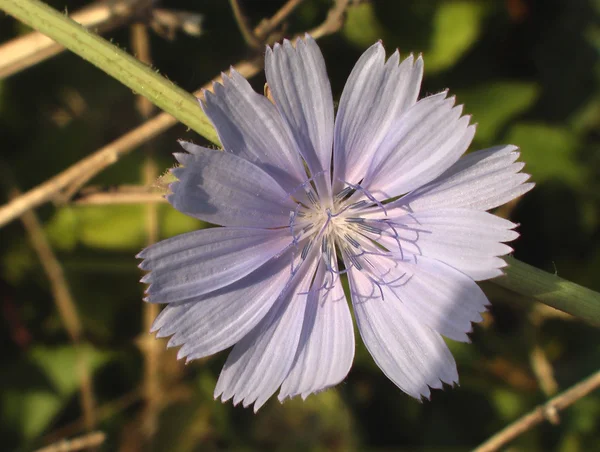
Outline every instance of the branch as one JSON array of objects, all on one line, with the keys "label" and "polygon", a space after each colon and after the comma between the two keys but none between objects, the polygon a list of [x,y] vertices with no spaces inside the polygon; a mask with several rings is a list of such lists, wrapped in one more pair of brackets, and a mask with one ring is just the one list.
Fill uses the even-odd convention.
[{"label": "branch", "polygon": [[41,224],[33,211],[27,211],[22,215],[21,219],[28,234],[32,246],[37,254],[48,279],[50,283],[51,291],[61,320],[76,350],[78,372],[80,379],[81,408],[84,415],[86,427],[90,430],[95,426],[95,400],[89,368],[81,349],[83,327],[76,306],[62,268],[51,247]]},{"label": "branch", "polygon": [[154,8],[152,11],[152,19],[149,24],[155,33],[167,39],[174,40],[176,31],[180,30],[191,36],[199,36],[202,32],[202,26],[203,16],[194,12]]},{"label": "branch", "polygon": [[351,0],[336,0],[334,5],[330,10],[325,21],[319,26],[308,32],[315,39],[337,32],[343,26],[345,14]]},{"label": "branch", "polygon": [[487,440],[476,449],[475,452],[492,452],[498,450],[522,434],[543,422],[547,420],[555,424],[559,422],[558,412],[566,408],[585,396],[589,394],[600,387],[600,370],[586,379],[578,383],[566,391],[554,398],[545,404],[539,406],[532,411]]},{"label": "branch", "polygon": [[131,89],[147,98],[162,110],[173,115],[181,122],[214,143],[218,143],[218,137],[214,129],[194,96],[182,89],[130,55],[74,21],[38,0],[0,0],[0,8],[24,23],[34,28],[60,43],[70,50],[82,57]]},{"label": "branch", "polygon": [[[155,137],[176,124],[177,120],[172,116],[166,113],[161,113],[113,142],[73,165],[64,171],[6,204],[0,208],[0,227],[17,218],[26,211],[49,201],[59,199],[64,189],[72,193],[101,171],[114,163],[137,147]],[[250,78],[259,72],[262,67],[262,59],[256,59],[249,61],[243,61],[233,67],[246,78]],[[220,81],[222,77],[219,76],[204,86],[205,89],[211,89],[213,81]],[[193,94],[202,97],[202,88]]]},{"label": "branch", "polygon": [[[67,200],[89,180],[105,168],[115,163],[122,157],[138,146],[153,138],[176,124],[177,120],[172,116],[166,113],[161,113],[112,143],[102,148],[87,158],[83,159],[66,170],[27,192],[23,195],[0,208],[0,227],[17,218],[24,212],[49,201],[60,199],[61,192],[66,191]],[[347,0],[338,0],[331,10],[323,24],[308,32],[314,36],[323,36],[328,33],[335,33],[342,25],[341,19],[348,3]],[[269,21],[269,27],[261,25],[254,31],[258,34],[267,33],[288,15],[300,2],[296,0],[288,2]],[[258,57],[252,60],[241,62],[234,66],[235,70],[246,78],[252,77],[262,69],[262,57]],[[109,199],[99,195],[94,202],[90,199],[89,203],[110,203],[115,198]],[[214,81],[222,81],[221,76],[217,77],[202,87],[210,90]],[[152,194],[146,202],[160,202],[161,198]],[[127,202],[139,202],[140,198],[128,200],[123,196],[120,201]],[[202,97],[202,89],[193,94],[198,97]],[[0,7],[6,2],[10,0],[0,0]]]},{"label": "branch", "polygon": [[162,193],[158,192],[149,185],[147,186],[137,186],[129,187],[125,186],[119,187],[105,191],[89,190],[79,195],[73,200],[73,204],[78,205],[103,205],[126,204],[166,203],[167,202]]},{"label": "branch", "polygon": [[251,48],[255,49],[259,49],[262,47],[262,43],[258,40],[256,36],[250,27],[247,18],[243,12],[239,0],[230,0],[230,4],[236,21],[243,37],[246,42]]},{"label": "branch", "polygon": [[264,40],[270,33],[294,11],[296,7],[300,5],[304,0],[290,0],[282,6],[271,18],[267,19],[263,19],[259,24],[254,30],[254,34],[256,35],[258,39]]},{"label": "branch", "polygon": [[[62,52],[65,48],[40,32],[34,31],[0,46],[0,78],[5,78]],[[115,0],[111,2],[97,2],[74,13],[70,18],[87,28],[94,29],[98,34],[117,28],[133,16],[140,14],[143,9],[152,7],[147,0]]]},{"label": "branch", "polygon": [[103,444],[107,436],[102,432],[92,432],[70,440],[64,439],[52,445],[36,450],[36,452],[74,452],[97,447]]},{"label": "branch", "polygon": [[[161,352],[160,343],[156,341],[147,340],[142,342],[143,346],[141,350],[144,358],[144,369],[143,386],[145,405],[142,414],[142,431],[147,440],[151,441],[157,431],[161,389],[159,374],[159,361]],[[132,47],[135,53],[141,61],[147,64],[151,64],[150,44],[147,27],[143,24],[134,24],[131,28],[131,35]],[[156,205],[149,202],[146,206],[146,222],[147,246],[158,241],[159,231],[158,210]],[[158,170],[153,156],[152,141],[145,145],[149,148],[142,168],[144,184],[150,186],[158,176]],[[148,338],[152,323],[159,313],[159,306],[148,303],[142,303],[143,318],[142,335]],[[136,108],[143,118],[148,119],[153,110],[153,106],[144,96],[136,96]]]}]

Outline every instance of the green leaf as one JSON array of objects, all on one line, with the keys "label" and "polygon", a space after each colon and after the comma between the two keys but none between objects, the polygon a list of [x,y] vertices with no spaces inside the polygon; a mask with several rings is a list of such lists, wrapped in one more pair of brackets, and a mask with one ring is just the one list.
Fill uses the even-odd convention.
[{"label": "green leaf", "polygon": [[499,415],[507,422],[516,418],[526,410],[526,406],[523,399],[516,392],[506,389],[497,389],[493,391],[492,396],[493,402]]},{"label": "green leaf", "polygon": [[79,382],[78,359],[80,358],[89,369],[93,370],[98,368],[108,360],[110,354],[96,349],[89,345],[84,345],[77,347],[69,345],[69,346],[54,347],[38,346],[31,350],[30,355],[30,359],[43,370],[45,374],[51,382],[57,394],[64,396],[68,396],[74,393],[79,387]]},{"label": "green leaf", "polygon": [[457,102],[465,105],[465,112],[473,115],[473,122],[477,124],[476,140],[487,146],[492,144],[495,140],[502,127],[506,125],[511,119],[530,108],[539,96],[539,88],[536,84],[516,81],[495,81],[488,84],[474,87],[457,93]]},{"label": "green leaf", "polygon": [[84,361],[92,373],[104,364],[110,357],[109,353],[99,351],[87,345],[77,348],[71,345],[56,347],[38,346],[32,349],[24,360],[16,363],[11,363],[10,370],[2,379],[1,392],[3,403],[0,409],[4,423],[13,427],[25,441],[38,437],[49,425],[79,388],[79,358]]},{"label": "green leaf", "polygon": [[486,11],[484,3],[479,1],[453,1],[440,3],[434,19],[433,32],[430,49],[424,54],[427,73],[439,72],[454,65],[458,60],[476,41],[480,34],[482,20]]},{"label": "green leaf", "polygon": [[572,187],[582,187],[586,182],[586,177],[587,169],[576,161],[575,156],[578,146],[577,137],[566,128],[551,126],[540,123],[520,123],[511,128],[504,141],[517,145],[521,148],[522,160],[526,162],[526,171],[530,173],[534,182],[541,183],[550,180],[560,180]]},{"label": "green leaf", "polygon": [[[146,246],[147,236],[145,206],[140,204],[129,205],[91,206],[81,206],[67,207],[60,209],[47,226],[47,231],[53,245],[61,249],[70,250],[74,248],[77,243],[90,247],[114,250],[132,250]],[[205,223],[180,213],[169,205],[163,204],[158,206],[161,237],[168,237],[204,227]]]},{"label": "green leaf", "polygon": [[348,8],[346,19],[342,32],[348,41],[360,48],[365,48],[373,44],[379,39],[383,38],[385,31],[382,25],[377,18],[372,3],[362,3]]}]

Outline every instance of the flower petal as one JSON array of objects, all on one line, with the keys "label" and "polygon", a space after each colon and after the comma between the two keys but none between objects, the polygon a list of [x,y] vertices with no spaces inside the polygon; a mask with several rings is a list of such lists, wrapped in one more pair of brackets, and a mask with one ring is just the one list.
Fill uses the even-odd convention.
[{"label": "flower petal", "polygon": [[253,403],[255,412],[271,397],[286,377],[292,365],[298,346],[305,315],[307,292],[316,269],[316,259],[312,258],[305,261],[293,280],[262,321],[233,348],[218,379],[214,394],[215,398],[221,397],[223,402],[233,397],[233,404],[242,402],[245,407]]},{"label": "flower petal", "polygon": [[[284,40],[282,45],[275,44],[273,48],[267,47],[265,59],[265,69],[266,77],[278,110],[286,121],[313,176],[319,173],[328,174],[326,178],[319,178],[315,180],[330,183],[329,176],[332,150],[334,117],[332,93],[323,57],[316,42],[307,34],[305,40],[297,39],[295,49],[288,40]],[[321,193],[323,197],[331,193]]]},{"label": "flower petal", "polygon": [[445,99],[446,92],[420,100],[398,119],[392,130],[383,141],[373,158],[373,162],[366,175],[362,185],[379,199],[387,199],[407,193],[433,180],[453,165],[467,149],[471,142],[475,132],[475,126],[469,126],[469,117],[461,117],[462,106],[452,107],[454,98]]},{"label": "flower petal", "polygon": [[479,210],[488,210],[499,206],[533,189],[534,183],[525,183],[531,176],[520,172],[525,164],[521,162],[516,162],[519,156],[518,147],[511,145],[504,145],[491,148],[471,153],[463,157],[435,180],[389,205],[390,212],[396,206],[403,208],[407,205],[412,211],[425,210],[432,210],[440,208],[465,208]]},{"label": "flower petal", "polygon": [[183,345],[178,354],[178,358],[187,357],[187,361],[211,355],[233,345],[249,333],[264,317],[284,290],[291,277],[290,264],[291,252],[287,252],[234,283],[217,291],[167,306],[156,319],[152,327],[152,332],[158,331],[157,337],[173,336],[169,342],[169,347]]},{"label": "flower petal", "polygon": [[352,269],[348,271],[353,305],[360,334],[367,348],[377,364],[387,376],[403,391],[415,398],[430,397],[430,388],[442,388],[442,381],[451,384],[459,381],[455,362],[441,336],[419,321],[393,293],[387,286],[382,286],[380,291],[362,272]]},{"label": "flower petal", "polygon": [[396,300],[391,301],[400,301],[405,308],[420,322],[440,334],[456,341],[469,342],[467,334],[472,331],[472,323],[482,321],[480,313],[484,312],[489,304],[488,299],[478,285],[469,277],[458,270],[447,264],[425,256],[414,256],[412,260],[400,265],[396,272],[408,273],[412,276],[408,281],[397,286],[389,286],[390,291],[395,294]]},{"label": "flower petal", "polygon": [[276,230],[229,228],[210,228],[184,234],[162,241],[147,248],[137,255],[145,260],[140,264],[140,268],[151,271],[142,278],[142,282],[149,283],[146,302],[168,303],[202,295],[230,284],[247,275],[283,251],[292,241],[289,231],[285,229]]},{"label": "flower petal", "polygon": [[357,62],[343,90],[335,122],[334,141],[334,192],[339,192],[343,187],[343,181],[357,183],[363,178],[375,151],[389,131],[392,124],[401,114],[416,102],[423,74],[423,61],[419,56],[415,63],[412,54],[399,65],[399,54],[397,50],[385,63],[385,51],[380,41],[367,49]]},{"label": "flower petal", "polygon": [[345,378],[351,367],[354,354],[354,333],[351,315],[341,283],[338,278],[332,288],[322,289],[326,275],[324,266],[321,262],[311,289],[311,293],[308,297],[300,343],[292,368],[282,385],[278,399],[282,401],[288,397],[292,397],[301,394],[303,399],[309,395],[335,385]]},{"label": "flower petal", "polygon": [[225,226],[253,227],[266,228],[287,226],[289,222],[289,213],[297,207],[277,182],[263,170],[246,160],[233,154],[204,148],[185,142],[180,143],[190,154],[178,153],[174,155],[183,166],[170,171],[179,180],[171,185],[172,194],[167,196],[168,201],[181,212],[208,222]]},{"label": "flower petal", "polygon": [[274,105],[262,95],[255,92],[246,79],[232,69],[230,77],[223,73],[223,85],[217,83],[213,84],[214,94],[205,90],[205,100],[201,106],[214,125],[225,150],[251,161],[270,175],[288,192],[307,179],[296,145],[290,132]]},{"label": "flower petal", "polygon": [[[440,209],[431,211],[417,212],[392,219],[394,223],[400,225],[401,244],[407,251],[443,261],[477,281],[493,278],[502,274],[501,268],[505,267],[507,263],[497,257],[512,253],[512,248],[500,242],[512,241],[518,237],[518,233],[512,229],[518,225],[486,212],[466,209]],[[397,243],[384,237],[382,245],[397,248]],[[407,236],[409,231],[415,234],[411,237]]]}]

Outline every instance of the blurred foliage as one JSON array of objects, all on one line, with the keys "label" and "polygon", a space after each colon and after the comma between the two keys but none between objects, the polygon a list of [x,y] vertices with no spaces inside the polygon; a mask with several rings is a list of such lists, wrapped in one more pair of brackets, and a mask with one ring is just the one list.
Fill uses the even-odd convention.
[{"label": "blurred foliage", "polygon": [[[358,346],[355,364],[347,380],[333,390],[281,405],[273,399],[258,413],[212,400],[212,391],[227,353],[183,367],[171,349],[160,354],[158,420],[153,437],[144,426],[145,405],[139,395],[144,383],[144,354],[149,337],[143,329],[142,285],[134,256],[147,241],[147,219],[145,206],[44,206],[36,209],[68,279],[82,320],[86,341],[79,352],[94,375],[94,391],[98,404],[99,428],[108,434],[103,450],[203,451],[208,450],[463,450],[471,448],[547,399],[530,357],[534,346],[541,347],[549,362],[558,387],[563,390],[595,371],[600,363],[600,332],[486,283],[485,288],[493,304],[483,323],[475,326],[471,344],[450,344],[459,366],[461,387],[434,392],[431,402],[419,403],[405,396],[379,371],[362,345]],[[600,3],[593,0],[429,0],[420,2],[375,0],[353,3],[342,31],[321,40],[336,100],[360,52],[380,38],[389,50],[424,54],[426,70],[422,96],[449,88],[478,125],[474,149],[509,142],[520,146],[537,189],[497,212],[519,223],[522,237],[513,244],[517,258],[599,291],[600,284]],[[0,374],[0,433],[4,450],[26,451],[66,435],[82,433],[76,349],[70,342],[54,304],[47,279],[20,223],[12,222],[0,234],[0,303],[2,307],[2,370]],[[141,123],[131,91],[67,52],[0,82],[0,130],[3,197],[14,182],[26,191]],[[192,91],[226,68],[249,55],[226,1],[163,0],[162,7],[192,9],[204,15],[204,34],[197,39],[180,33],[173,42],[151,35],[153,65],[183,88]],[[539,426],[514,442],[518,450],[600,450],[600,395],[595,393],[562,413],[560,425]],[[178,138],[202,140],[178,125],[98,175],[90,184],[104,187],[143,183],[142,166],[146,154],[151,153],[161,171],[172,166]],[[314,27],[326,17],[330,0],[306,0],[287,21],[288,36]],[[162,239],[203,225],[162,204],[158,208],[158,228]],[[243,2],[252,25],[275,12],[284,1]],[[27,31],[24,27],[0,15],[0,40],[4,42]],[[108,36],[120,47],[130,48],[128,28],[124,27]],[[88,3],[83,0],[51,1],[55,7],[73,11]],[[252,79],[257,90],[262,90],[264,75]]]}]

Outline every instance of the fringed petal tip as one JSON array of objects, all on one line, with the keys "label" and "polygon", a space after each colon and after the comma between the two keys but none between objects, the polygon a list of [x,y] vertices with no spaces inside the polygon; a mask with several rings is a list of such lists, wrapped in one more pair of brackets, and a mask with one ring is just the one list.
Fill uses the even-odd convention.
[{"label": "fringed petal tip", "polygon": [[422,394],[418,398],[414,397],[419,403],[432,402],[435,393],[439,392],[443,392],[448,389],[453,389],[460,386],[458,376],[456,380],[449,381],[439,380],[435,384],[427,386],[427,392]]}]

